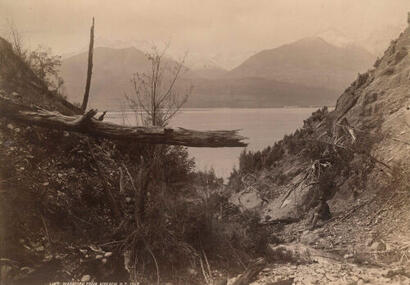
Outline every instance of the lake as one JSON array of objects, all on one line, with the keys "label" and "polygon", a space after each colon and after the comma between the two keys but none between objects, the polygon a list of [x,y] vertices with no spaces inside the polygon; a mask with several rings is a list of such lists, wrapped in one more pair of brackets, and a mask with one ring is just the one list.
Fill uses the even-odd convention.
[{"label": "lake", "polygon": [[[254,109],[234,109],[226,108],[204,109],[183,109],[170,121],[170,126],[201,130],[241,129],[240,134],[249,138],[247,150],[260,150],[268,146],[281,139],[285,134],[289,134],[303,125],[303,120],[309,117],[311,113],[319,108],[294,108],[276,108]],[[233,168],[238,165],[238,161],[239,155],[243,148],[188,148],[190,155],[195,158],[197,168],[201,170],[206,170],[213,168],[218,176],[226,178],[229,176]],[[112,112],[107,114],[106,120],[121,124],[135,124],[135,115],[131,112]]]}]

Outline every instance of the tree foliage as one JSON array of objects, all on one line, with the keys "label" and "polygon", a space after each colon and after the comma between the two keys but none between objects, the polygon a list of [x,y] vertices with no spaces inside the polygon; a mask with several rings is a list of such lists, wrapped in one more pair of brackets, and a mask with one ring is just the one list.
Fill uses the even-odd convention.
[{"label": "tree foliage", "polygon": [[61,56],[52,55],[51,49],[39,45],[36,50],[30,50],[24,47],[24,42],[22,36],[12,22],[9,22],[9,34],[8,38],[12,45],[13,50],[22,60],[25,63],[29,66],[36,76],[46,84],[49,90],[54,92],[57,94],[62,95],[64,81],[58,72],[61,65]]}]

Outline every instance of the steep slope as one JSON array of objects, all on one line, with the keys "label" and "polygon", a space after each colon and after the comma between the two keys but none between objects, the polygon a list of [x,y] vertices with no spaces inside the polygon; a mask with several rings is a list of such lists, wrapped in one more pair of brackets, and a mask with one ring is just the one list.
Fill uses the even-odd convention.
[{"label": "steep slope", "polygon": [[322,87],[332,89],[341,92],[345,86],[353,80],[358,72],[365,72],[374,60],[375,57],[362,48],[354,46],[339,47],[332,45],[318,37],[313,37],[304,39],[272,49],[262,51],[252,56],[242,64],[230,71],[227,76],[236,78],[251,77],[255,77],[268,78],[286,82],[295,83],[308,86]]},{"label": "steep slope", "polygon": [[[226,252],[235,242],[244,247],[238,237],[253,233],[258,236],[258,243],[252,244],[254,248],[263,248],[266,242],[272,243],[266,250],[271,254],[270,264],[259,277],[257,284],[310,284],[359,284],[365,282],[372,284],[409,284],[410,224],[410,167],[409,163],[410,121],[410,55],[410,29],[407,29],[389,48],[382,59],[376,62],[375,69],[359,76],[339,99],[335,110],[331,112],[324,108],[316,112],[304,122],[304,127],[275,145],[260,152],[242,154],[240,169],[232,175],[229,188],[235,192],[230,200],[246,211],[249,223],[252,231],[244,231],[241,223],[219,228],[232,232],[230,238],[215,240],[207,253],[223,254],[214,247],[223,244]],[[125,159],[120,147],[105,141],[95,141],[74,133],[55,131],[17,124],[3,117],[0,121],[0,237],[1,271],[21,284],[41,284],[59,280],[128,280],[128,267],[124,268],[126,240],[136,240],[132,198],[136,194],[132,177],[121,184],[124,164],[135,175],[143,176],[139,152],[134,153],[136,160]],[[202,251],[193,252],[192,256],[205,255],[200,239],[205,237],[190,216],[200,207],[193,203],[189,211],[179,215],[180,204],[175,208],[169,207],[168,200],[162,196],[149,202],[157,207],[150,214],[152,224],[158,227],[146,235],[148,241],[157,235],[165,238],[154,254],[166,253],[160,264],[193,266],[186,253],[198,242]],[[55,109],[67,113],[76,113],[74,109],[46,90],[43,83],[12,53],[10,45],[0,39],[0,88],[13,100]],[[326,201],[333,217],[329,220],[320,220],[312,227],[320,197]],[[231,216],[225,209],[217,207],[218,213],[212,223]],[[137,256],[154,269],[152,255],[145,251],[146,256]],[[161,169],[171,171],[169,179],[177,177],[173,170],[180,171],[172,164]],[[115,217],[115,202],[119,203],[125,216]],[[203,277],[198,274],[186,282],[198,285]],[[155,179],[159,190],[151,192],[162,194],[164,183]],[[210,204],[207,199],[203,214],[207,217]],[[168,254],[182,244],[181,251],[176,255]],[[236,249],[230,259],[241,260]],[[192,247],[180,242],[195,240]],[[181,181],[175,181],[175,190],[181,188]],[[190,184],[183,193],[191,193],[193,188]],[[191,233],[186,232],[189,225],[194,226]],[[271,236],[258,235],[269,230]],[[160,228],[170,229],[164,235]],[[170,157],[169,162],[176,162],[175,157]],[[261,218],[251,216],[253,211]],[[122,148],[130,150],[128,143]],[[273,243],[284,243],[277,247]],[[182,216],[190,219],[181,221]]]},{"label": "steep slope", "polygon": [[[37,108],[55,110],[65,114],[76,114],[78,110],[63,98],[47,89],[47,84],[36,76],[24,59],[16,55],[11,45],[0,38],[0,126],[0,284],[50,284],[77,281],[98,283],[107,281],[140,283],[147,284],[175,282],[181,284],[204,284],[198,259],[202,254],[213,269],[222,268],[238,270],[240,265],[232,256],[242,255],[241,262],[247,262],[255,251],[253,245],[247,236],[240,238],[237,245],[230,243],[230,236],[235,232],[225,233],[221,224],[217,226],[209,215],[210,205],[219,211],[218,202],[227,198],[217,192],[224,182],[212,173],[193,173],[194,162],[188,155],[187,150],[178,146],[157,148],[137,141],[125,141],[98,139],[72,131],[64,131],[57,126],[32,125],[10,116],[10,112],[30,113]],[[237,221],[229,226],[253,234],[252,226],[238,216]],[[53,117],[52,112],[37,114],[35,118]],[[241,242],[246,237],[247,245]],[[13,108],[14,104],[23,108]],[[84,132],[88,126],[82,125]]]},{"label": "steep slope", "polygon": [[[8,92],[14,94],[14,98],[28,105],[34,104],[52,110],[57,110],[64,114],[77,114],[81,111],[76,107],[59,96],[48,90],[47,85],[39,78],[35,74],[13,51],[10,43],[0,37],[0,85],[3,92]],[[31,96],[22,96],[27,90],[31,90]]]},{"label": "steep slope", "polygon": [[[133,188],[136,168],[142,176],[143,165],[140,160],[151,161],[152,148],[144,150],[144,145],[133,142],[124,144],[102,139],[97,140],[74,132],[25,124],[6,115],[3,108],[8,108],[3,103],[0,107],[0,182],[0,284],[13,285],[62,283],[72,281],[92,281],[99,282],[113,280],[117,282],[130,280],[130,268],[135,261],[123,257],[131,254],[128,237],[135,241],[138,226],[134,224],[137,189]],[[0,37],[0,95],[2,99],[26,107],[28,112],[36,108],[55,110],[65,114],[76,114],[78,110],[64,99],[48,90],[45,82],[39,79],[23,59],[16,54],[11,44]],[[173,171],[166,180],[168,188],[178,182],[178,190],[182,190],[192,167],[193,163],[182,148],[169,148],[159,162],[167,166],[158,166],[161,171],[161,177],[166,177],[166,170]],[[173,243],[161,228],[161,215],[155,209],[155,223],[145,223],[155,226],[155,234],[149,233],[144,243],[154,240],[157,245],[150,247],[150,251],[164,267],[161,268],[161,278],[165,279],[165,267],[175,270],[175,266],[165,266],[155,248],[159,243],[162,250],[167,247],[165,260],[173,262],[170,258],[174,249],[179,250],[179,246],[185,238],[175,236],[175,232],[186,234],[186,223],[182,222],[185,231],[177,230],[171,223],[171,216],[167,214],[166,223],[174,231],[172,235],[178,243]],[[144,260],[144,272],[150,263],[142,252],[137,257]],[[174,259],[183,267],[182,260],[190,260],[182,256]],[[188,283],[197,284],[196,277],[188,276]],[[151,203],[148,198],[146,203],[162,209],[167,207]],[[152,238],[157,234],[166,238],[162,244],[161,238]],[[151,219],[150,211],[146,210],[145,219]],[[150,182],[150,192],[155,186]],[[144,277],[148,279],[151,275],[146,273]],[[182,221],[180,214],[176,220]],[[126,169],[127,177],[122,176]],[[149,173],[155,171],[151,166]],[[185,199],[187,195],[179,195]],[[144,227],[144,232],[150,228]],[[167,155],[174,156],[167,159]]]},{"label": "steep slope", "polygon": [[[3,116],[0,121],[0,284],[45,284],[55,280],[72,280],[74,271],[81,275],[78,266],[81,262],[76,258],[77,252],[72,245],[81,244],[90,239],[95,241],[106,236],[106,230],[112,227],[111,213],[104,211],[106,199],[101,194],[110,191],[94,171],[90,148],[94,148],[94,155],[101,155],[100,150],[110,151],[105,142],[100,140],[98,150],[94,141],[77,134],[21,124]],[[0,95],[18,104],[58,111],[66,115],[79,114],[79,110],[64,99],[48,90],[46,83],[39,79],[26,63],[14,53],[12,46],[5,40],[0,37]],[[71,220],[80,213],[84,215],[84,219]],[[110,162],[105,161],[105,171],[111,168]],[[103,233],[98,228],[105,223]],[[90,230],[89,235],[84,235],[86,228]],[[102,271],[112,275],[110,269]],[[67,248],[69,242],[71,249]],[[87,222],[90,218],[93,222]]]},{"label": "steep slope", "polygon": [[[389,47],[382,58],[376,62],[373,69],[359,76],[339,98],[334,111],[319,110],[304,122],[303,128],[274,145],[260,152],[242,154],[240,170],[232,174],[230,185],[236,192],[230,200],[242,208],[258,212],[263,225],[271,227],[272,233],[289,246],[271,247],[275,255],[288,256],[293,264],[305,263],[302,267],[291,267],[274,264],[265,276],[260,278],[260,284],[289,280],[305,284],[350,284],[361,279],[372,284],[405,284],[409,283],[410,226],[410,83],[409,79],[410,69],[410,28],[407,28]],[[329,207],[331,218],[325,216],[321,209],[326,209],[324,205]]]},{"label": "steep slope", "polygon": [[[374,165],[381,167],[383,174],[394,165],[401,163],[406,164],[409,160],[408,143],[410,139],[408,130],[409,126],[409,114],[410,84],[408,78],[410,63],[408,52],[410,40],[410,32],[408,28],[399,39],[393,42],[383,57],[375,63],[375,68],[359,76],[339,98],[335,110],[329,113],[326,109],[319,110],[306,120],[303,127],[294,134],[286,137],[279,143],[287,156],[280,156],[284,163],[294,160],[304,164],[311,164],[305,158],[306,152],[310,146],[309,141],[314,141],[318,144],[323,144],[322,148],[317,149],[317,153],[313,154],[313,149],[309,150],[308,156],[321,160],[326,158],[333,150],[328,146],[334,146],[334,149],[347,149],[355,155],[351,158],[356,160],[356,156],[363,156],[362,159],[370,159]],[[274,152],[275,147],[261,152],[270,153]],[[271,160],[266,166],[276,167],[277,162],[270,166]],[[386,166],[388,162],[391,166]]]}]

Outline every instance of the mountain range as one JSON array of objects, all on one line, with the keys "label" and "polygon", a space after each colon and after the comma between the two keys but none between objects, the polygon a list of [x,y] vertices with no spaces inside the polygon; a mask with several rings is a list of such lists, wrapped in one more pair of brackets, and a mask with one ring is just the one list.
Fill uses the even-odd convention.
[{"label": "mountain range", "polygon": [[[251,56],[238,66],[229,71],[214,65],[196,69],[187,68],[181,77],[178,87],[181,88],[189,84],[195,87],[185,107],[268,107],[291,106],[334,105],[337,97],[349,83],[356,77],[359,72],[364,72],[376,60],[374,56],[361,47],[352,45],[338,46],[329,43],[319,37],[310,37],[275,48],[261,51]],[[134,73],[149,71],[150,65],[143,51],[134,48],[125,48],[117,49],[97,46],[94,50],[94,65],[91,92],[90,107],[101,109],[114,110],[119,110],[125,99],[125,94],[133,94],[131,79]],[[62,63],[61,74],[64,79],[67,97],[73,102],[80,102],[84,91],[88,54],[85,52],[65,58]],[[167,66],[177,64],[172,58],[165,58],[163,63]]]}]

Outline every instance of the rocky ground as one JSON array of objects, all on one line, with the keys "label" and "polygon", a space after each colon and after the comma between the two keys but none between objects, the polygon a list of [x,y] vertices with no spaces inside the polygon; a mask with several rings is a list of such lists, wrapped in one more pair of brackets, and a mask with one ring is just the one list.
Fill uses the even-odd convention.
[{"label": "rocky ground", "polygon": [[[406,29],[391,45],[371,70],[361,75],[341,96],[334,111],[320,110],[306,120],[304,128],[285,138],[276,147],[249,158],[263,165],[245,172],[239,172],[223,190],[233,194],[223,203],[217,200],[212,213],[206,199],[206,216],[226,234],[217,237],[232,238],[228,243],[219,238],[208,250],[208,255],[219,256],[215,246],[231,245],[241,234],[266,261],[266,265],[252,284],[410,284],[410,56],[410,29]],[[133,234],[125,236],[123,218],[133,220],[132,197],[119,189],[132,187],[131,179],[123,185],[122,172],[136,164],[124,160],[118,146],[109,141],[95,140],[82,135],[21,125],[4,118],[0,120],[0,190],[1,214],[0,227],[1,273],[17,284],[28,284],[34,280],[81,280],[86,281],[111,278],[128,280],[130,271],[124,263],[126,256],[124,237],[135,238]],[[1,60],[10,60],[8,69],[0,64],[0,80],[2,92],[19,103],[32,104],[69,114],[75,109],[63,99],[47,94],[26,67],[22,67],[5,43],[0,41]],[[187,268],[187,278],[173,282],[180,284],[212,283],[212,274],[230,271],[212,260],[207,275],[203,267]],[[153,217],[167,229],[164,241],[193,226],[202,225],[199,217],[182,225],[178,232],[173,231],[182,219],[176,214],[172,220],[167,215],[155,216],[158,205],[153,204]],[[333,216],[328,220],[320,220],[312,229],[312,219],[318,200],[324,198]],[[181,237],[171,240],[188,252],[193,246],[186,246],[184,238],[195,244],[199,237],[195,236]],[[241,263],[244,257],[251,258],[246,253],[229,258],[238,260],[239,266],[246,268],[248,264]],[[203,250],[191,255],[203,262],[206,258]],[[116,201],[125,214],[119,218],[115,216]],[[166,241],[161,250],[165,255],[173,250]],[[247,214],[246,226],[234,220],[245,220],[238,209]],[[234,209],[229,213],[222,208],[226,205]],[[174,256],[176,263],[189,262]],[[194,206],[189,214],[193,215],[200,206]],[[272,155],[272,161],[266,162],[264,156]],[[259,231],[253,236],[249,233],[249,229]],[[21,96],[27,92],[35,95],[29,97]],[[143,261],[152,260],[151,255],[146,256]],[[233,285],[236,279],[232,278],[228,283]],[[170,208],[169,214],[178,208]],[[159,231],[153,231],[147,237]]]},{"label": "rocky ground", "polygon": [[286,264],[271,264],[261,272],[257,281],[251,284],[410,284],[410,211],[408,202],[410,197],[410,192],[390,196],[390,200],[376,207],[365,204],[352,209],[352,213],[334,218],[333,220],[319,228],[311,231],[300,225],[292,230],[298,232],[294,241],[284,246],[289,253],[290,258]]},{"label": "rocky ground", "polygon": [[[320,222],[316,228],[311,229],[311,218],[314,213],[305,207],[315,195],[317,180],[311,179],[313,174],[317,175],[317,169],[330,169],[338,164],[334,161],[318,156],[319,163],[307,160],[302,151],[295,155],[288,155],[272,168],[267,168],[252,173],[252,182],[243,183],[244,188],[231,197],[231,201],[242,208],[258,212],[266,226],[281,241],[281,245],[272,245],[268,255],[274,257],[253,284],[410,284],[410,177],[409,173],[410,141],[410,60],[408,53],[410,46],[410,29],[406,29],[397,40],[393,41],[382,58],[376,62],[374,68],[362,75],[345,91],[339,99],[335,110],[317,121],[305,123],[305,127],[312,129],[304,139],[329,137],[327,141],[334,145],[348,147],[351,142],[342,139],[344,133],[337,130],[344,123],[347,136],[353,140],[365,137],[374,139],[363,141],[361,148],[367,149],[367,157],[363,155],[366,151],[359,151],[338,170],[338,174],[328,178],[333,179],[332,189],[337,189],[326,199],[333,217],[329,220]],[[277,172],[290,177],[286,182],[276,183]],[[324,125],[333,126],[326,131]],[[307,152],[314,151],[311,145]]]}]

